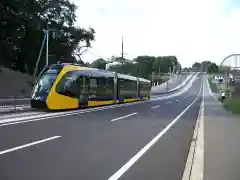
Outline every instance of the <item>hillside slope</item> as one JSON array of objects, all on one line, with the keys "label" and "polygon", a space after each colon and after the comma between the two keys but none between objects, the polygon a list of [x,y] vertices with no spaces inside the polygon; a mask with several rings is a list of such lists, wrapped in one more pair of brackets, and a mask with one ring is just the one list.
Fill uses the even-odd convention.
[{"label": "hillside slope", "polygon": [[26,97],[30,97],[30,95],[32,90],[31,81],[32,83],[32,78],[30,75],[15,71],[11,70],[6,68],[0,67],[0,98],[12,98],[14,97],[19,98]]}]

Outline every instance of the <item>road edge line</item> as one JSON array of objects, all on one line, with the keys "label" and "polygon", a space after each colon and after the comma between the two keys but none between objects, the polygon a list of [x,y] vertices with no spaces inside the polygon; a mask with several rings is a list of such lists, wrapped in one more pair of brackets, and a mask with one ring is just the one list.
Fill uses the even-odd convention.
[{"label": "road edge line", "polygon": [[204,174],[204,127],[204,94],[205,96],[204,89],[204,79],[202,82],[203,89],[202,100],[199,111],[197,121],[195,127],[194,133],[192,139],[189,152],[184,171],[182,178],[182,180],[203,180]]}]

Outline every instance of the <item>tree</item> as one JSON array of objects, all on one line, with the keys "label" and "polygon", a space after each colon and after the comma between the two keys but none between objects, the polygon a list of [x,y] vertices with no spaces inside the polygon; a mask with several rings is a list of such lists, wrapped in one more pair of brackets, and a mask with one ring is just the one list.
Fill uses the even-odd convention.
[{"label": "tree", "polygon": [[193,71],[200,71],[201,67],[201,63],[197,62],[195,62],[192,66]]},{"label": "tree", "polygon": [[95,60],[90,66],[94,68],[103,69],[105,70],[106,68],[107,61],[103,60],[105,59],[100,58],[100,59]]},{"label": "tree", "polygon": [[208,67],[213,63],[209,61],[204,61],[201,63],[202,71],[207,72],[208,71]]},{"label": "tree", "polygon": [[[159,69],[161,73],[168,73],[169,71],[169,67],[173,67],[173,65],[177,66],[181,66],[176,57],[172,56],[162,56],[156,57],[152,56],[148,56],[144,55],[146,56],[139,56],[131,61],[129,60],[128,60],[123,64],[118,64],[110,67],[109,70],[121,73],[129,74],[134,76],[146,78],[151,78],[151,76],[152,72],[156,72],[159,73]],[[158,77],[160,76],[155,76]]]},{"label": "tree", "polygon": [[[54,63],[60,60],[67,62],[72,62],[77,60],[74,54],[74,50],[78,48],[79,44],[84,44],[84,46],[89,47],[94,39],[95,32],[91,27],[89,30],[83,29],[79,27],[75,27],[74,24],[76,21],[76,12],[77,8],[74,3],[70,3],[69,0],[31,0],[33,1],[25,0],[4,0],[0,2],[0,9],[1,13],[0,20],[1,21],[0,46],[1,51],[0,56],[1,61],[0,62],[3,66],[16,69],[25,72],[27,68],[31,74],[33,72],[44,34],[42,30],[47,27],[51,29],[49,41],[49,62]],[[46,55],[44,50],[41,61],[40,68],[45,66],[44,60]]]},{"label": "tree", "polygon": [[207,69],[207,72],[210,73],[218,73],[219,69],[219,67],[215,64],[217,63],[210,63]]}]

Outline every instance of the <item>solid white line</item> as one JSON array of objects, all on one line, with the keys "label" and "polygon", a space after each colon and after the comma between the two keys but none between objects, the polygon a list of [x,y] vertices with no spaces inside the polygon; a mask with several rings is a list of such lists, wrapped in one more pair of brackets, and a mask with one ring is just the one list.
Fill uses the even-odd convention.
[{"label": "solid white line", "polygon": [[135,155],[125,164],[114,174],[107,180],[116,180],[120,178],[136,161],[140,159],[143,154],[147,152],[160,138],[174,125],[188,109],[197,101],[201,93],[202,87],[202,85],[200,89],[200,90],[196,99],[185,109],[169,124],[154,138],[142,149]]},{"label": "solid white line", "polygon": [[47,141],[48,141],[62,137],[60,136],[54,136],[46,139],[45,139],[37,141],[27,144],[19,146],[9,149],[2,151],[0,151],[0,155],[1,155],[14,151],[25,148],[31,146],[38,144],[43,143]]},{"label": "solid white line", "polygon": [[[191,175],[191,179],[196,180],[203,180],[204,176],[204,98],[203,98],[202,103],[201,115],[200,120],[199,130],[197,138],[195,154],[193,163]],[[203,96],[204,97],[205,93],[204,95],[204,89],[203,91]]]},{"label": "solid white line", "polygon": [[139,113],[132,113],[118,118],[112,119],[111,122],[112,122],[122,119],[132,116],[137,114]]},{"label": "solid white line", "polygon": [[160,107],[162,105],[156,105],[158,106],[153,106],[152,109],[154,109]]},{"label": "solid white line", "polygon": [[[202,177],[201,172],[204,172],[202,171],[198,171],[198,173],[191,171],[194,169],[193,167],[195,156],[197,144],[197,142],[200,138],[199,137],[199,132],[203,130],[200,129],[203,127],[201,123],[202,121],[203,123],[204,111],[203,113],[204,103],[204,84],[202,79],[202,82],[203,90],[201,106],[200,107],[198,116],[197,121],[195,127],[194,133],[193,135],[191,144],[188,156],[185,167],[184,173],[182,179],[183,180],[190,180],[194,176],[195,179],[193,180],[199,180],[200,177]],[[203,162],[199,161],[201,162],[195,162],[195,167],[196,165],[196,163],[200,165],[201,168],[201,165],[203,170]],[[202,158],[203,160],[203,157]]]}]

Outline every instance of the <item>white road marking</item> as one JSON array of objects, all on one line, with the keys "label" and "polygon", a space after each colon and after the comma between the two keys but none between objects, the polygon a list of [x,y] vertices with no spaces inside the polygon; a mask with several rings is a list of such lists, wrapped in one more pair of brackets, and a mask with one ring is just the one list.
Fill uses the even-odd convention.
[{"label": "white road marking", "polygon": [[196,99],[185,109],[169,124],[154,138],[142,149],[135,155],[125,164],[114,174],[107,180],[116,180],[120,178],[130,167],[144,155],[159,139],[174,125],[188,109],[197,101],[200,96],[202,89],[202,85],[200,89],[200,90]]},{"label": "white road marking", "polygon": [[85,110],[75,110],[68,113],[67,112],[53,113],[47,113],[49,114],[31,116],[23,117],[12,118],[3,120],[0,120],[0,127],[11,125],[20,124],[25,123],[32,122],[54,118],[63,117],[72,115],[86,113],[91,112],[95,112],[103,110],[116,108],[134,105],[138,104],[145,103],[152,101],[156,101],[160,100],[169,99],[180,95],[184,93],[190,88],[192,83],[194,82],[196,77],[198,74],[197,72],[192,78],[188,84],[179,92],[166,96],[161,97],[157,97],[157,98],[144,101],[141,101],[124,104],[118,105],[120,104],[112,105],[113,106],[98,107]]},{"label": "white road marking", "polygon": [[[204,172],[204,99],[205,98],[203,98],[202,105],[200,121],[196,145],[195,155],[193,163],[191,175],[191,179],[198,180],[203,180]],[[203,97],[204,97],[204,90],[203,91]]]},{"label": "white road marking", "polygon": [[137,114],[139,113],[133,113],[120,117],[113,119],[110,121],[112,122],[122,119],[132,116]]},{"label": "white road marking", "polygon": [[27,144],[19,146],[9,149],[2,151],[0,151],[0,155],[1,155],[11,152],[21,149],[31,146],[38,144],[43,143],[47,141],[48,141],[62,137],[60,136],[54,136],[52,137],[37,141]]},{"label": "white road marking", "polygon": [[5,114],[1,115],[0,119],[0,123],[2,119],[3,120],[13,118],[17,118],[31,116],[35,115],[46,114],[46,112],[24,112],[20,113],[16,113],[10,114]]},{"label": "white road marking", "polygon": [[156,105],[158,106],[153,106],[152,109],[154,109],[160,107],[162,105]]},{"label": "white road marking", "polygon": [[173,102],[169,101],[167,102],[165,103],[167,104],[171,104]]},{"label": "white road marking", "polygon": [[191,180],[189,179],[198,180],[203,180],[203,169],[204,161],[203,163],[204,158],[204,154],[203,150],[204,150],[203,146],[203,142],[204,138],[203,139],[204,115],[204,84],[202,83],[203,88],[202,101],[199,111],[199,113],[198,118],[196,123],[194,132],[190,148],[187,160],[185,167],[184,173],[182,179],[183,180]]}]

